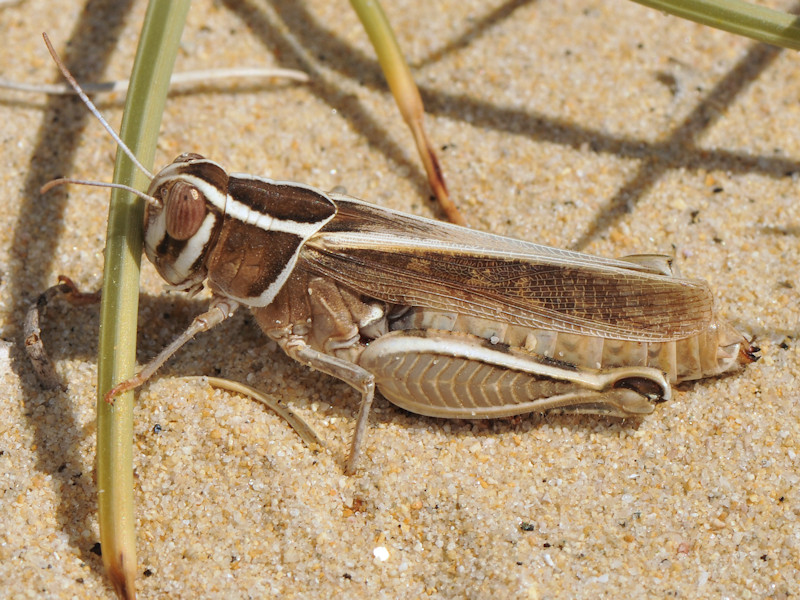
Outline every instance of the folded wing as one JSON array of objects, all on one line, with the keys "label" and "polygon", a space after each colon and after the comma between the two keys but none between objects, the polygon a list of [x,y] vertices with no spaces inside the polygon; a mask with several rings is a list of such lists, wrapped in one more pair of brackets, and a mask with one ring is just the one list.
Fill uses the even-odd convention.
[{"label": "folded wing", "polygon": [[333,195],[338,208],[337,216],[305,244],[300,255],[300,267],[331,278],[358,292],[389,303],[434,308],[528,327],[635,341],[668,341],[687,337],[708,328],[713,315],[713,299],[706,282],[672,277],[645,263],[614,260],[534,244],[459,227],[393,211],[344,196]]}]

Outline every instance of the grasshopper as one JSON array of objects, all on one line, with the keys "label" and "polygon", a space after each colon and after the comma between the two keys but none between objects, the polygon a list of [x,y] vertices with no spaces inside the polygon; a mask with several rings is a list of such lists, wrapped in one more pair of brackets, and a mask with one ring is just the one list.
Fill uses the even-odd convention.
[{"label": "grasshopper", "polygon": [[[376,388],[391,402],[411,412],[437,417],[483,419],[554,410],[628,417],[650,414],[657,403],[671,399],[671,384],[723,374],[757,359],[758,349],[715,313],[713,297],[706,282],[679,277],[668,256],[640,255],[611,259],[511,239],[394,211],[340,193],[327,193],[307,185],[226,171],[220,164],[194,153],[182,154],[155,175],[139,163],[54,55],[65,77],[128,156],[151,180],[147,193],[120,186],[146,199],[144,252],[170,287],[194,295],[207,286],[212,294],[209,309],[194,319],[193,323],[135,376],[106,393],[107,401],[146,382],[186,341],[228,319],[241,306],[249,307],[262,330],[294,360],[346,382],[362,397],[345,471],[355,471]],[[60,178],[44,187],[70,182],[114,186]]]}]

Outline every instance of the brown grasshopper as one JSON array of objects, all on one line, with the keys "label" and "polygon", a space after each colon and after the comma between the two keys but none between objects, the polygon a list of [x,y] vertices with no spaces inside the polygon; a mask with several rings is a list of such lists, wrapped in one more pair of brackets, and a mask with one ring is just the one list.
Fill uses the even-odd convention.
[{"label": "brown grasshopper", "polygon": [[[715,313],[713,298],[706,282],[677,277],[669,258],[650,254],[608,259],[493,235],[390,210],[339,193],[325,193],[308,185],[228,172],[217,163],[196,154],[183,154],[155,175],[140,165],[57,58],[65,77],[134,163],[151,179],[147,194],[127,188],[146,200],[145,253],[169,286],[193,295],[206,286],[213,292],[210,307],[136,376],[115,386],[106,396],[107,401],[146,382],[168,358],[195,335],[221,323],[242,306],[250,308],[261,328],[293,359],[342,380],[360,392],[362,399],[346,471],[355,469],[376,387],[391,402],[414,413],[439,417],[480,419],[551,410],[627,417],[649,414],[657,403],[670,399],[672,383],[719,375],[756,359],[758,350]],[[51,181],[48,187],[75,180]]]}]

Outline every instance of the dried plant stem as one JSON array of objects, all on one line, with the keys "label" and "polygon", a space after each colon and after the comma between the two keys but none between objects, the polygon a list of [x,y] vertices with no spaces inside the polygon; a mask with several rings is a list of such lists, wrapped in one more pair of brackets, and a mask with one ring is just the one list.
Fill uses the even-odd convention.
[{"label": "dried plant stem", "polygon": [[450,198],[447,189],[443,173],[435,151],[426,134],[423,123],[424,111],[422,99],[381,5],[375,0],[351,0],[351,4],[358,15],[374,47],[391,91],[397,103],[404,120],[410,129],[413,136],[432,189],[444,213],[451,222],[465,226],[466,221]]}]

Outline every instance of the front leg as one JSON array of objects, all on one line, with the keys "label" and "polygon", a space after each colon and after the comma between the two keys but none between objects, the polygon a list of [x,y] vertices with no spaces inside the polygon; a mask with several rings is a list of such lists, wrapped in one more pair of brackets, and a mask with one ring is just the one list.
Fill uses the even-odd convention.
[{"label": "front leg", "polygon": [[351,362],[319,351],[309,346],[300,337],[292,336],[281,343],[286,354],[301,363],[307,366],[332,376],[343,381],[361,393],[362,397],[357,421],[351,444],[350,452],[345,465],[345,473],[349,475],[354,473],[360,456],[361,446],[367,428],[368,418],[374,396],[375,388],[374,376],[366,370]]},{"label": "front leg", "polygon": [[54,298],[60,296],[65,297],[72,305],[84,305],[100,302],[100,290],[93,293],[81,293],[71,279],[63,275],[58,276],[59,283],[42,293],[28,311],[25,318],[24,329],[24,345],[32,365],[42,386],[46,389],[57,389],[66,390],[66,386],[61,383],[48,356],[44,346],[39,325],[40,319],[49,302]]},{"label": "front leg", "polygon": [[166,347],[139,372],[131,378],[119,383],[104,395],[104,400],[112,405],[116,396],[127,391],[133,390],[144,383],[175,353],[184,345],[199,333],[207,331],[233,315],[239,305],[236,301],[220,296],[213,296],[208,310],[196,317],[188,328]]}]

